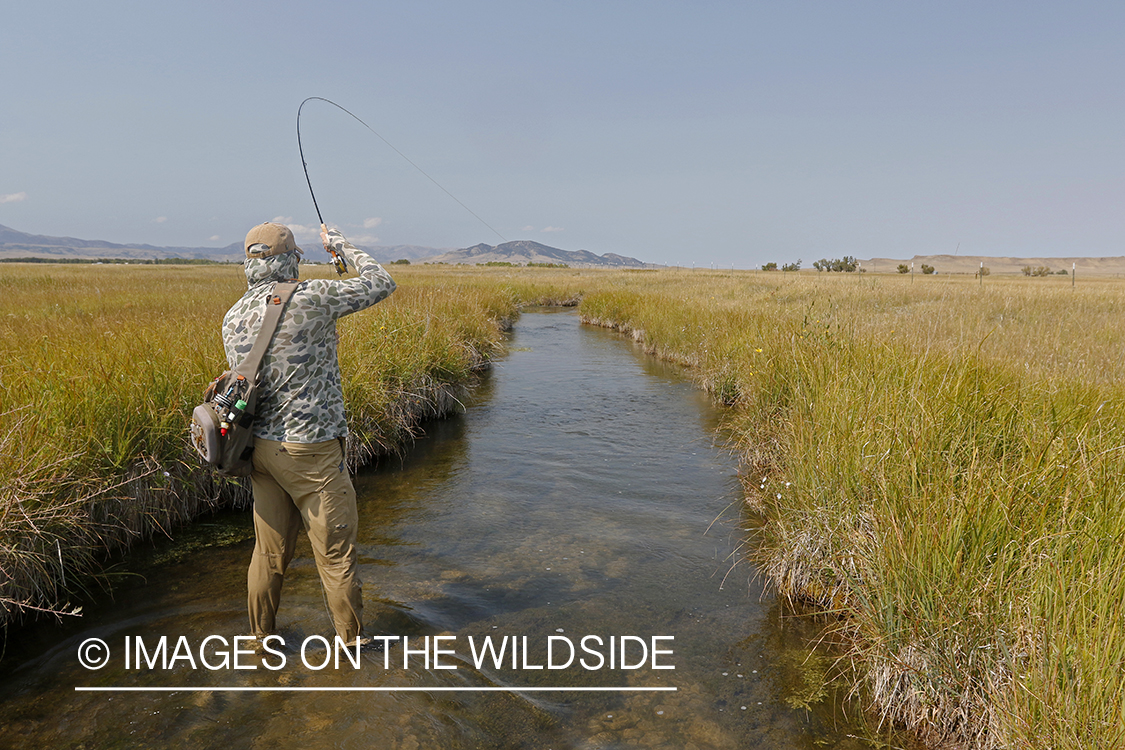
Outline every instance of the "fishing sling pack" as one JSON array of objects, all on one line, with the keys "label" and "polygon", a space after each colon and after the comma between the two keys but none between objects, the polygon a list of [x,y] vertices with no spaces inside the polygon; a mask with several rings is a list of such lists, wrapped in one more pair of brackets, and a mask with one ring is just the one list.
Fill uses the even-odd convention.
[{"label": "fishing sling pack", "polygon": [[212,381],[204,393],[204,402],[193,409],[190,432],[192,445],[203,460],[223,476],[234,477],[248,476],[252,470],[253,435],[252,430],[258,398],[257,384],[261,362],[277,329],[286,304],[297,286],[297,282],[276,283],[267,302],[266,310],[259,333],[249,354],[235,369],[226,371]]}]

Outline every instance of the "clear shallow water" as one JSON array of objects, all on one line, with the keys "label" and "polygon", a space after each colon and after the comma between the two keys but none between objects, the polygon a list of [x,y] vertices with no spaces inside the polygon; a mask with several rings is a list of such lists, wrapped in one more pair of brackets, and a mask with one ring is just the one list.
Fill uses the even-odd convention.
[{"label": "clear shallow water", "polygon": [[[615,334],[580,326],[573,313],[523,314],[506,358],[497,364],[462,416],[434,424],[408,456],[359,475],[361,561],[368,630],[408,638],[410,649],[422,649],[426,637],[445,636],[444,670],[415,653],[404,669],[402,644],[363,653],[360,668],[314,670],[301,662],[300,645],[307,636],[331,634],[315,569],[305,542],[286,579],[279,619],[287,664],[277,671],[264,668],[261,655],[242,658],[257,670],[203,669],[198,648],[210,634],[230,639],[245,632],[245,571],[252,545],[248,514],[227,514],[195,528],[174,545],[132,557],[127,565],[147,581],[121,585],[114,598],[63,629],[43,627],[10,641],[0,691],[1,747],[133,747],[137,746],[355,748],[769,748],[862,747],[830,701],[812,712],[791,708],[809,688],[801,679],[811,668],[797,624],[783,617],[772,595],[764,598],[735,547],[744,536],[735,460],[713,444],[718,416],[706,398],[673,370],[645,357]],[[75,686],[184,687],[676,687],[676,692],[75,692]],[[673,652],[656,659],[675,670],[638,669],[583,669],[576,659],[599,660],[579,650],[573,665],[559,670],[523,668],[546,663],[547,638],[556,637],[555,663],[566,661],[565,637],[577,647],[588,634],[602,639],[586,642],[608,662],[610,637],[632,636]],[[124,668],[125,637],[154,646],[161,635],[169,637],[169,656],[182,635],[198,664],[180,658],[169,670]],[[479,647],[484,636],[528,641],[527,657],[475,666],[469,638]],[[90,672],[78,663],[78,645],[95,636],[114,652],[105,668]],[[640,662],[638,640],[629,640],[627,659]],[[328,655],[315,646],[306,656],[315,665]]]}]

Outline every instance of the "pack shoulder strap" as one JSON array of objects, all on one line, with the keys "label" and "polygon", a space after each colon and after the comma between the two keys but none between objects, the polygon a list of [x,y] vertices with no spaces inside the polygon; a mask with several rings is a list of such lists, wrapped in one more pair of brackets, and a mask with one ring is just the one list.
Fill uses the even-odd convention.
[{"label": "pack shoulder strap", "polygon": [[286,305],[299,282],[277,282],[268,299],[265,314],[258,335],[250,352],[234,371],[256,382],[258,369],[280,322],[281,317]]}]

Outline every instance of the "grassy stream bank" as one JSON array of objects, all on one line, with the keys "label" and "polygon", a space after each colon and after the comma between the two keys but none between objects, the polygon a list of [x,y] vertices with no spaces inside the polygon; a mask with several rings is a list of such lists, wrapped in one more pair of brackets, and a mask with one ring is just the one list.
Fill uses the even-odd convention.
[{"label": "grassy stream bank", "polygon": [[[246,289],[241,267],[55,266],[9,264],[0,270],[0,569],[0,627],[35,613],[65,613],[97,584],[100,565],[107,555],[214,509],[248,501],[247,483],[220,479],[203,469],[186,442],[187,420],[205,385],[225,366],[219,327],[224,312]],[[475,283],[471,272],[445,277],[396,268],[401,284],[395,295],[374,308],[340,321],[340,358],[350,423],[349,459],[354,467],[407,445],[422,421],[454,410],[478,371],[502,349],[502,334],[523,304],[564,301],[575,296],[565,283],[553,285],[557,295],[533,283]],[[303,268],[303,277],[327,273],[320,267]]]},{"label": "grassy stream bank", "polygon": [[1125,289],[1112,281],[1075,291],[1064,286],[995,280],[984,289],[967,280],[950,279],[921,286],[900,278],[800,278],[771,283],[727,274],[693,274],[691,280],[655,279],[646,286],[588,295],[581,308],[587,321],[628,331],[652,353],[693,366],[698,380],[733,408],[729,418],[743,454],[747,495],[765,517],[753,555],[765,575],[785,596],[810,602],[829,614],[878,711],[888,720],[912,726],[934,747],[1125,747],[1125,516],[1122,512],[1125,394],[1121,388],[1123,337],[1118,321]]},{"label": "grassy stream bank", "polygon": [[[926,279],[831,274],[812,276],[695,271],[605,272],[564,269],[393,268],[400,289],[389,300],[340,324],[340,351],[351,427],[350,458],[357,465],[407,444],[422,420],[447,412],[502,345],[502,331],[524,304],[582,301],[584,320],[628,332],[653,354],[688,365],[699,383],[729,406],[729,426],[738,437],[747,496],[763,520],[752,548],[759,568],[787,597],[815,604],[847,651],[876,709],[887,720],[912,726],[934,747],[1125,747],[1125,516],[1122,499],[1125,446],[1125,329],[1117,323],[1125,302],[1125,283],[1089,281],[1072,290],[1064,279]],[[240,268],[10,266],[0,269],[0,342],[0,595],[5,623],[35,609],[63,609],[77,584],[88,585],[106,553],[209,510],[246,499],[241,484],[214,481],[186,451],[187,414],[223,362],[218,320],[244,287]]]}]

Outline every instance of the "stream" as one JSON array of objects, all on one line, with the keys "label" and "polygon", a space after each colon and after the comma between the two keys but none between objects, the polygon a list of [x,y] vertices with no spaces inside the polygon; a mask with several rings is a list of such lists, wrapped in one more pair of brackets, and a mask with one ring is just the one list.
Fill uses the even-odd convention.
[{"label": "stream", "polygon": [[[655,361],[619,335],[580,324],[573,311],[524,312],[501,359],[474,392],[463,414],[431,424],[409,453],[358,474],[360,560],[367,631],[386,636],[384,650],[364,649],[355,664],[345,655],[338,668],[322,638],[333,635],[306,539],[287,575],[278,617],[281,639],[276,653],[234,652],[234,637],[246,633],[246,569],[253,544],[250,514],[231,511],[200,521],[169,542],[148,545],[127,557],[111,600],[92,605],[78,621],[25,628],[8,639],[0,684],[0,747],[431,748],[871,748],[844,716],[856,709],[819,683],[829,660],[806,648],[820,627],[788,614],[772,593],[764,594],[743,554],[750,519],[743,508],[736,459],[721,446],[718,409],[675,368]],[[84,669],[77,656],[103,657],[93,637],[104,642],[109,662],[99,669]]]}]

